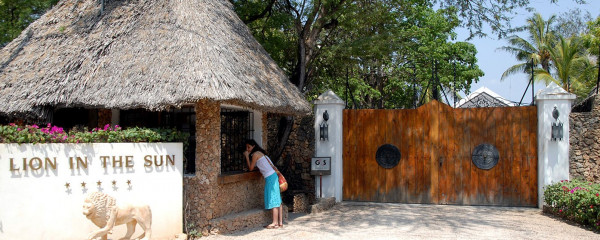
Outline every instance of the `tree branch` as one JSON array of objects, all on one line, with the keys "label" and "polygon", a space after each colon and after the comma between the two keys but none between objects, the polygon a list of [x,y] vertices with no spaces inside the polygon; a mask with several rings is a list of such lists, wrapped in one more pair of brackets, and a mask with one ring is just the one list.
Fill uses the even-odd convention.
[{"label": "tree branch", "polygon": [[247,25],[259,19],[263,18],[266,14],[271,12],[275,3],[278,0],[270,0],[270,1],[264,10],[260,13],[256,15],[250,16],[246,19],[242,21]]}]

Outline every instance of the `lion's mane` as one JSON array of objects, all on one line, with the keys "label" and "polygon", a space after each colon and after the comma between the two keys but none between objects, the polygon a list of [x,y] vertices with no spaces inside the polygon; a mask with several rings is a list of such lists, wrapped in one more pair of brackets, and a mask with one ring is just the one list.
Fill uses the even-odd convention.
[{"label": "lion's mane", "polygon": [[95,192],[88,194],[85,200],[86,203],[91,203],[92,207],[91,214],[85,216],[92,221],[96,225],[101,228],[105,226],[110,217],[112,209],[116,206],[116,199],[107,194],[99,192]]}]

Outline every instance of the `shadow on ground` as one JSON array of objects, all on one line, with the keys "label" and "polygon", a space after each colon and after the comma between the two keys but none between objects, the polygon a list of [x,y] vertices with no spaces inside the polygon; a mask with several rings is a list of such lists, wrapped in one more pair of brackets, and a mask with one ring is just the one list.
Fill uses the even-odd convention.
[{"label": "shadow on ground", "polygon": [[[536,208],[433,205],[343,202],[328,211],[317,214],[304,214],[290,213],[284,229],[268,230],[261,228],[254,228],[220,235],[224,238],[255,237],[263,239],[283,239],[290,238],[311,239],[315,237],[324,239],[337,238],[375,238],[384,239],[390,237],[399,237],[408,239],[417,238],[450,238],[501,239],[505,237],[514,238],[542,238],[561,239],[561,236],[555,234],[557,228],[572,227],[564,223],[542,214],[540,209]],[[599,236],[585,229],[573,227],[568,238],[593,238]]]}]

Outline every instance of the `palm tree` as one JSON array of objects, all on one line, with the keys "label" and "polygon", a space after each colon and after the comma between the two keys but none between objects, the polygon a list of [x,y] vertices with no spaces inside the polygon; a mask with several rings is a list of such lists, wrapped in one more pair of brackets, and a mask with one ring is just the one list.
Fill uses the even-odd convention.
[{"label": "palm tree", "polygon": [[590,94],[590,90],[594,89],[596,86],[598,77],[598,71],[600,71],[598,68],[598,58],[587,52],[581,57],[585,59],[580,64],[576,65],[576,71],[579,75],[576,81],[571,81],[571,85],[570,90],[578,96],[584,98]]},{"label": "palm tree", "polygon": [[561,85],[564,89],[569,90],[569,81],[576,85],[584,82],[590,76],[593,66],[590,62],[590,58],[584,54],[584,49],[582,45],[582,41],[578,38],[574,37],[566,39],[560,36],[558,43],[555,47],[548,49],[555,73],[551,75],[549,71],[541,69],[536,70],[535,74],[535,78],[547,82],[551,81]]},{"label": "palm tree", "polygon": [[529,34],[529,39],[527,40],[517,36],[513,36],[508,39],[510,46],[505,46],[498,49],[500,49],[512,53],[518,60],[524,62],[510,67],[502,74],[501,80],[505,79],[508,76],[517,73],[529,73],[528,70],[531,66],[530,60],[533,59],[534,66],[539,66],[547,72],[550,72],[550,54],[549,50],[554,42],[554,35],[550,28],[550,27],[557,17],[553,14],[548,20],[544,20],[540,14],[536,13],[531,17],[527,19],[527,24],[525,27]]}]

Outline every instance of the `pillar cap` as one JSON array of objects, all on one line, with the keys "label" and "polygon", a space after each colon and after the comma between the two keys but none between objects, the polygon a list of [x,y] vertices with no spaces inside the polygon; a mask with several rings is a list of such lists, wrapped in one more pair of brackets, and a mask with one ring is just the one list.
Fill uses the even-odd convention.
[{"label": "pillar cap", "polygon": [[335,94],[332,90],[329,90],[319,96],[314,102],[314,104],[318,105],[323,104],[334,104],[345,105],[345,102]]},{"label": "pillar cap", "polygon": [[539,100],[558,100],[562,99],[567,100],[572,100],[576,99],[576,95],[570,93],[566,91],[555,83],[551,82],[546,88],[539,91],[536,95],[536,101]]}]

